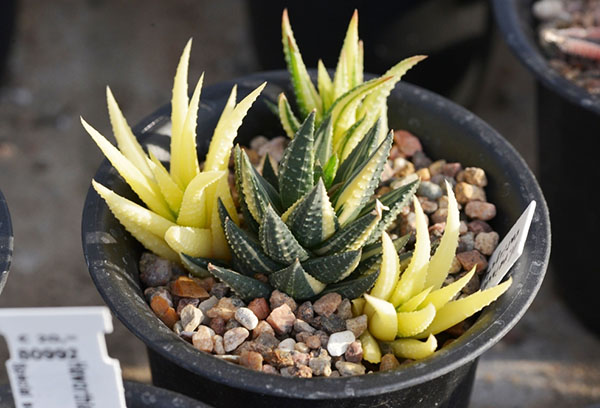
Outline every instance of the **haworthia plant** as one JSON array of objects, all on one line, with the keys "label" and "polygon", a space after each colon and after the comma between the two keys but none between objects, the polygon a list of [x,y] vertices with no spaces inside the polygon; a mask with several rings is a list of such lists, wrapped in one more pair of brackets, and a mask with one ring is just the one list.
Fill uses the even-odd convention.
[{"label": "haworthia plant", "polygon": [[[320,128],[315,130],[316,111],[312,111],[298,127],[278,166],[271,162],[264,166],[262,176],[254,169],[245,151],[238,147],[234,148],[235,178],[247,227],[244,231],[231,220],[232,215],[223,203],[219,203],[219,213],[227,242],[236,262],[236,270],[206,267],[211,261],[201,257],[187,257],[188,261],[211,273],[230,286],[243,298],[264,290],[265,285],[284,292],[299,300],[311,298],[319,294],[334,291],[352,299],[359,297],[373,285],[379,274],[375,267],[382,258],[382,242],[373,235],[386,230],[395,218],[386,216],[392,211],[397,216],[398,209],[409,203],[419,183],[418,179],[409,179],[404,186],[381,197],[386,206],[372,196],[380,181],[381,171],[389,153],[391,142],[391,134],[379,142],[376,136],[382,124],[375,125],[369,130],[367,138],[358,145],[356,151],[339,164],[340,172],[327,183],[323,176],[315,177],[319,164],[319,143],[331,138],[327,136],[327,122]],[[401,250],[409,239],[405,236],[394,243],[395,252]],[[252,277],[259,278],[252,286]]]},{"label": "haworthia plant", "polygon": [[[188,93],[188,66],[191,48],[191,39],[185,47],[179,62],[174,80],[171,115],[171,158],[169,171],[151,153],[147,155],[130,128],[111,91],[107,87],[107,103],[112,126],[118,146],[114,146],[96,130],[81,118],[83,126],[116,169],[142,201],[147,208],[117,195],[99,183],[93,182],[94,188],[106,202],[112,212],[132,235],[150,251],[172,260],[179,259],[193,274],[200,270],[207,274],[206,267],[200,269],[181,256],[181,252],[208,259],[229,260],[230,256],[222,225],[217,214],[217,203],[221,202],[231,215],[230,224],[238,224],[238,218],[228,182],[229,154],[233,147],[233,141],[244,118],[266,84],[261,85],[236,104],[237,91],[235,85],[213,133],[204,168],[201,172],[196,147],[196,129],[203,77],[199,79],[190,100]],[[266,193],[261,190],[261,197],[270,194],[277,197],[270,205],[279,205],[277,191],[269,191],[270,185],[257,174],[252,175],[252,188],[267,189]],[[230,237],[239,238],[233,232],[229,232]]]}]

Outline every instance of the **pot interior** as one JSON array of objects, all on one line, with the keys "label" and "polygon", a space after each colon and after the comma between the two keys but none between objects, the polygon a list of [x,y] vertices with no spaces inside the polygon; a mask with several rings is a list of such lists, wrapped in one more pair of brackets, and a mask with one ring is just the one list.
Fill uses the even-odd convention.
[{"label": "pot interior", "polygon": [[[154,314],[145,301],[139,284],[137,264],[142,250],[142,246],[126,232],[92,188],[88,192],[83,215],[82,230],[83,249],[92,278],[105,301],[122,322],[149,347],[174,363],[192,372],[230,386],[272,395],[304,399],[319,398],[342,398],[351,396],[367,396],[398,390],[436,378],[471,361],[493,345],[515,325],[532,301],[543,280],[550,250],[550,227],[546,204],[536,180],[519,154],[500,135],[471,113],[436,95],[417,87],[402,83],[392,92],[389,101],[389,125],[395,129],[405,129],[419,136],[428,156],[435,160],[459,161],[464,165],[485,168],[489,182],[486,191],[490,201],[496,204],[498,214],[492,224],[502,237],[507,232],[532,200],[537,200],[537,207],[523,255],[512,268],[513,284],[505,295],[483,311],[475,324],[455,342],[437,352],[429,358],[395,371],[348,378],[298,380],[254,372],[199,352],[168,329]],[[239,99],[267,79],[268,85],[245,119],[237,140],[243,145],[257,135],[271,137],[284,134],[278,121],[265,104],[265,99],[274,102],[281,91],[291,94],[286,71],[273,71],[254,75],[208,87],[203,91],[197,130],[199,151],[205,154],[213,131],[233,84],[238,83]],[[147,148],[159,150],[168,144],[170,106],[164,106],[133,129]],[[94,178],[99,182],[128,198],[136,200],[135,195],[105,159]]]},{"label": "pot interior", "polygon": [[13,235],[11,219],[7,203],[4,196],[0,190],[0,294],[2,292],[7,280],[12,256],[13,244]]}]

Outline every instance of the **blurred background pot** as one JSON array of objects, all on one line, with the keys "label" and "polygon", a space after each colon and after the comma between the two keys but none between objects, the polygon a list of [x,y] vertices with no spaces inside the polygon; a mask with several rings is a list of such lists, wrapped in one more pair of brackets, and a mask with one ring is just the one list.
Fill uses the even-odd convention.
[{"label": "blurred background pot", "polygon": [[0,294],[2,291],[7,281],[12,256],[13,244],[13,236],[12,225],[9,210],[4,196],[0,190]]},{"label": "blurred background pot", "polygon": [[[138,277],[138,261],[143,249],[122,227],[93,189],[89,190],[85,203],[82,224],[83,250],[92,279],[111,310],[148,348],[154,384],[192,396],[216,406],[234,406],[242,403],[247,407],[281,406],[308,407],[467,407],[479,356],[502,338],[518,321],[531,303],[543,280],[550,250],[550,225],[545,201],[534,177],[521,157],[500,135],[471,113],[439,96],[412,85],[401,83],[389,97],[389,123],[392,128],[409,130],[420,138],[428,155],[433,158],[443,158],[485,168],[489,181],[487,196],[498,207],[498,214],[492,225],[503,236],[533,199],[538,204],[524,253],[513,269],[514,282],[508,292],[484,311],[474,325],[461,337],[429,358],[394,371],[354,377],[306,379],[288,378],[255,372],[198,351],[177,336],[156,317],[144,299]],[[287,71],[276,71],[257,74],[204,88],[197,129],[199,151],[206,152],[214,128],[232,86],[237,83],[240,98],[267,79],[268,85],[245,119],[237,139],[242,145],[258,134],[272,137],[283,133],[278,121],[264,102],[273,101],[281,91],[291,94]],[[133,129],[144,145],[156,152],[168,144],[170,106],[164,106]],[[98,182],[131,199],[136,196],[105,159],[94,177]]]},{"label": "blurred background pot", "polygon": [[494,9],[496,20],[506,42],[520,61],[530,70],[537,80],[537,127],[540,163],[540,179],[553,219],[555,251],[552,256],[551,263],[558,282],[557,287],[569,306],[589,329],[600,335],[600,298],[597,294],[597,289],[600,285],[600,272],[594,252],[600,226],[600,214],[595,205],[600,201],[600,192],[593,182],[600,177],[600,170],[597,165],[598,156],[596,144],[600,130],[600,96],[595,96],[564,78],[561,74],[552,68],[538,45],[535,23],[532,13],[533,0],[494,0]]},{"label": "blurred background pot", "polygon": [[291,22],[297,42],[307,66],[314,68],[321,57],[327,67],[332,69],[336,66],[347,25],[354,10],[359,10],[359,36],[364,42],[365,71],[381,75],[401,58],[419,54],[429,55],[429,59],[407,74],[404,80],[424,87],[464,105],[472,103],[480,88],[489,58],[492,41],[493,21],[488,1],[482,0],[395,0],[391,1],[345,0],[305,0],[301,1],[277,0],[248,1],[247,5],[255,51],[261,70],[285,69],[285,62],[281,49],[281,27],[280,22],[283,8],[288,8]]}]

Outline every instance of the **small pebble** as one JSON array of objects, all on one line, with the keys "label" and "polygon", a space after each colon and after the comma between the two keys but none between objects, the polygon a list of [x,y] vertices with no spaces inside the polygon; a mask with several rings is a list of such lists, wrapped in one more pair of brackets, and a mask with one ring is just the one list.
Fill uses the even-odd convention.
[{"label": "small pebble", "polygon": [[316,329],[306,322],[299,318],[295,320],[293,328],[296,333],[305,332],[311,333],[311,334],[315,332]]},{"label": "small pebble", "polygon": [[293,312],[297,309],[297,304],[291,297],[284,293],[278,290],[274,290],[271,295],[270,300],[270,306],[271,310],[275,309],[279,307],[284,304],[288,305],[290,310]]},{"label": "small pebble", "polygon": [[346,328],[352,332],[357,339],[367,328],[368,320],[367,315],[363,315],[350,319],[346,320]]},{"label": "small pebble", "polygon": [[262,368],[262,372],[268,374],[279,374],[278,370],[274,367],[268,364],[264,364]]},{"label": "small pebble", "polygon": [[312,370],[313,374],[316,376],[323,376],[328,377],[332,374],[331,363],[331,357],[327,356],[320,356],[318,357],[314,357],[309,360],[309,366]]},{"label": "small pebble", "polygon": [[442,188],[438,185],[429,181],[422,181],[419,186],[418,191],[417,189],[417,194],[425,197],[431,200],[436,200],[442,196],[443,194]]},{"label": "small pebble", "polygon": [[482,232],[491,232],[492,230],[491,226],[486,222],[481,220],[474,220],[468,223],[468,229],[474,233],[476,235]]},{"label": "small pebble", "polygon": [[323,316],[327,317],[332,315],[336,311],[337,307],[341,304],[342,300],[341,296],[337,293],[333,292],[325,295],[318,299],[313,305],[314,310],[317,315]]},{"label": "small pebble", "polygon": [[217,297],[219,299],[223,298],[229,294],[230,290],[228,286],[221,282],[218,282],[213,285],[209,295]]},{"label": "small pebble", "polygon": [[288,143],[289,139],[286,137],[279,136],[269,140],[267,143],[260,146],[257,152],[260,157],[264,156],[267,152],[274,162],[279,163],[283,157],[283,153]]},{"label": "small pebble", "polygon": [[275,332],[272,327],[267,321],[261,320],[253,331],[252,334],[253,334],[253,338],[255,338],[259,337],[262,333],[273,335],[274,337],[275,333]]},{"label": "small pebble", "polygon": [[490,220],[496,216],[496,208],[494,204],[480,201],[472,201],[467,204],[465,208],[465,212],[468,217],[486,221]]},{"label": "small pebble", "polygon": [[250,333],[246,328],[242,327],[238,327],[225,332],[224,337],[224,347],[226,352],[230,352],[236,349],[248,337]]},{"label": "small pebble", "polygon": [[150,287],[163,286],[168,284],[172,276],[172,264],[169,260],[159,257],[152,253],[144,252],[141,257],[139,263],[139,268],[140,272],[139,276],[140,280],[145,286]]},{"label": "small pebble", "polygon": [[257,316],[253,312],[251,309],[245,307],[241,307],[237,309],[234,316],[237,321],[248,330],[254,330],[258,324],[259,320]]},{"label": "small pebble", "polygon": [[419,199],[421,206],[423,210],[426,214],[431,214],[438,210],[438,206],[437,202],[430,200],[425,197],[419,197]]},{"label": "small pebble", "polygon": [[173,326],[172,330],[178,335],[183,331],[183,327],[181,321],[177,321]]},{"label": "small pebble", "polygon": [[343,361],[339,361],[334,365],[339,372],[341,376],[350,376],[361,375],[365,374],[366,369],[363,365],[350,362]]},{"label": "small pebble", "polygon": [[279,343],[278,347],[280,350],[291,351],[295,350],[295,346],[296,342],[293,338],[287,338],[285,339]]},{"label": "small pebble", "polygon": [[260,135],[255,137],[251,140],[249,145],[251,149],[256,151],[257,150],[264,145],[269,142],[269,138],[268,140],[265,136]]},{"label": "small pebble", "polygon": [[475,246],[474,234],[471,232],[467,232],[469,233],[464,234],[459,237],[459,240],[457,249],[457,253],[459,253],[473,250]]},{"label": "small pebble", "polygon": [[410,157],[414,155],[417,151],[422,151],[422,146],[418,138],[411,133],[407,131],[403,130],[398,130],[394,132],[394,142],[398,148],[401,154],[402,154],[406,157]]},{"label": "small pebble", "polygon": [[214,347],[213,338],[212,338],[215,333],[209,328],[206,326],[200,326],[197,331],[193,334],[192,338],[192,342],[193,346],[197,349],[208,353],[212,352]]},{"label": "small pebble", "polygon": [[327,350],[331,356],[340,356],[344,354],[348,348],[356,339],[352,331],[348,330],[339,332],[332,334],[329,338],[327,346]]},{"label": "small pebble", "polygon": [[382,356],[380,366],[380,371],[387,371],[392,370],[397,368],[401,365],[400,364],[396,357],[393,354],[389,353]]},{"label": "small pebble", "polygon": [[442,168],[442,174],[448,177],[454,178],[461,171],[462,167],[460,163],[456,162],[451,162],[453,163],[446,163]]},{"label": "small pebble", "polygon": [[337,308],[336,313],[341,319],[345,320],[349,319],[353,317],[352,312],[352,305],[350,300],[348,299],[343,299],[339,306]]},{"label": "small pebble", "polygon": [[285,334],[290,332],[293,327],[294,322],[296,318],[288,304],[285,303],[273,309],[267,318],[267,322],[272,326],[276,333],[280,335]]},{"label": "small pebble", "polygon": [[475,167],[468,167],[460,173],[457,177],[457,181],[465,181],[470,184],[480,187],[485,187],[487,184],[487,180],[486,175],[483,169]]},{"label": "small pebble", "polygon": [[412,157],[412,163],[416,169],[424,168],[429,166],[432,162],[432,160],[427,157],[422,151],[417,151]]},{"label": "small pebble", "polygon": [[447,208],[439,208],[439,209],[434,212],[434,213],[430,215],[431,221],[432,222],[436,224],[446,222],[448,212]]},{"label": "small pebble", "polygon": [[432,177],[433,176],[443,173],[442,172],[443,168],[447,161],[443,160],[437,160],[429,165],[428,169]]},{"label": "small pebble", "polygon": [[237,308],[229,298],[224,297],[224,298],[219,299],[218,303],[214,307],[207,311],[207,316],[211,318],[220,317],[227,321],[231,319],[234,315]]},{"label": "small pebble", "polygon": [[225,329],[226,323],[224,319],[220,317],[216,317],[212,319],[210,319],[209,324],[208,324],[211,329],[215,331],[216,334],[223,335],[226,330]]},{"label": "small pebble", "polygon": [[194,331],[200,324],[204,317],[202,311],[197,308],[191,304],[189,304],[183,308],[180,314],[181,323],[184,331]]},{"label": "small pebble", "polygon": [[455,187],[454,190],[456,197],[457,202],[461,204],[465,204],[469,203],[473,201],[486,201],[486,197],[485,192],[483,188],[464,182],[458,182]]},{"label": "small pebble", "polygon": [[296,311],[297,318],[303,320],[307,322],[309,322],[313,319],[314,315],[314,309],[312,304],[310,301],[306,301],[300,305]]},{"label": "small pebble", "polygon": [[475,238],[475,242],[474,246],[477,250],[483,254],[488,256],[492,255],[498,244],[499,240],[499,233],[491,231],[493,232],[482,232],[478,234]]},{"label": "small pebble", "polygon": [[199,299],[189,298],[180,298],[177,304],[177,311],[178,315],[181,315],[182,310],[188,305],[193,305],[191,306],[197,307],[199,303]]},{"label": "small pebble", "polygon": [[198,308],[198,309],[202,311],[204,316],[202,324],[207,324],[210,319],[207,314],[208,310],[212,309],[218,302],[218,298],[214,296],[211,296],[211,297],[199,303]]},{"label": "small pebble", "polygon": [[489,265],[486,259],[478,250],[471,250],[473,251],[463,252],[456,255],[456,256],[463,267],[466,271],[470,271],[476,265],[476,272],[479,273],[483,271]]},{"label": "small pebble", "polygon": [[304,353],[309,353],[310,351],[310,349],[305,343],[301,342],[296,342],[294,346],[294,349],[297,351]]},{"label": "small pebble", "polygon": [[309,354],[307,353],[301,352],[294,349],[295,350],[291,350],[291,355],[292,359],[294,362],[294,366],[298,367],[301,366],[308,366],[310,358]]},{"label": "small pebble", "polygon": [[223,355],[226,353],[224,347],[224,341],[222,336],[217,334],[216,334],[212,336],[213,344],[213,350],[215,354],[219,355]]},{"label": "small pebble", "polygon": [[248,304],[248,308],[252,311],[259,320],[262,320],[266,319],[270,312],[269,306],[265,298],[257,298],[253,300]]},{"label": "small pebble", "polygon": [[449,273],[452,274],[460,272],[462,269],[462,265],[456,256],[455,256],[452,261],[452,263],[449,270]]},{"label": "small pebble", "polygon": [[317,349],[321,347],[321,340],[319,336],[317,335],[311,335],[306,338],[304,342],[310,349]]},{"label": "small pebble", "polygon": [[196,279],[190,278],[186,276],[179,276],[175,281],[171,282],[170,288],[172,294],[180,297],[192,298],[196,298],[202,300],[209,298],[209,295],[205,289],[200,285]]},{"label": "small pebble", "polygon": [[242,353],[241,352],[239,364],[242,366],[249,368],[256,371],[262,371],[263,357],[260,353],[252,351],[246,351]]},{"label": "small pebble", "polygon": [[468,228],[467,223],[464,221],[460,221],[459,228],[459,235],[462,235],[468,232],[469,231]]},{"label": "small pebble", "polygon": [[361,363],[363,356],[363,352],[362,345],[360,341],[353,341],[348,347],[344,354],[345,360],[350,362],[357,363]]},{"label": "small pebble", "polygon": [[427,168],[422,168],[418,170],[417,169],[416,173],[419,177],[421,181],[429,181],[431,178],[431,174],[429,169]]},{"label": "small pebble", "polygon": [[238,321],[234,319],[231,319],[227,321],[225,325],[225,331],[233,329],[239,327],[241,327],[241,325]]},{"label": "small pebble", "polygon": [[346,325],[345,320],[337,315],[333,314],[329,316],[320,316],[314,319],[313,324],[320,328],[328,334],[330,334],[346,330]]}]

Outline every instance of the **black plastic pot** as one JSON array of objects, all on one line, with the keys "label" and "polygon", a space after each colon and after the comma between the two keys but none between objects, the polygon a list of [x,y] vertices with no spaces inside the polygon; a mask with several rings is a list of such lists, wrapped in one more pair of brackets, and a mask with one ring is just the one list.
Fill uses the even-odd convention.
[{"label": "black plastic pot", "polygon": [[5,198],[0,190],[0,294],[2,292],[8,277],[12,254],[13,246],[13,236],[12,225],[9,210]]},{"label": "black plastic pot", "polygon": [[600,218],[596,205],[600,199],[600,191],[595,186],[595,182],[600,176],[600,170],[596,164],[598,159],[596,144],[600,130],[600,96],[595,96],[564,78],[552,68],[538,46],[531,9],[532,0],[494,0],[494,9],[497,22],[507,43],[518,58],[533,74],[537,81],[537,125],[540,160],[540,179],[551,213],[556,215],[553,219],[555,250],[551,260],[558,282],[558,288],[569,306],[589,329],[600,335],[600,299],[595,291],[600,285],[600,271],[597,265],[595,254]]},{"label": "black plastic pot", "polygon": [[401,58],[417,54],[426,54],[430,58],[406,74],[406,81],[423,86],[461,103],[471,103],[476,96],[486,67],[492,42],[493,22],[488,2],[484,0],[389,0],[376,2],[368,0],[305,0],[301,1],[285,0],[247,0],[246,4],[248,9],[255,51],[261,70],[285,69],[285,63],[281,49],[281,17],[283,9],[287,7],[297,41],[307,66],[316,66],[320,57],[328,68],[335,68],[347,26],[355,8],[359,13],[359,34],[364,43],[366,71],[381,75]]},{"label": "black plastic pot", "polygon": [[[92,279],[108,305],[121,321],[148,346],[154,384],[190,395],[219,407],[238,406],[341,407],[467,407],[478,357],[502,338],[518,321],[532,301],[543,280],[550,250],[550,225],[545,201],[534,177],[521,157],[500,135],[471,113],[432,93],[408,84],[400,84],[389,98],[389,121],[392,128],[410,130],[420,137],[428,154],[435,158],[443,158],[485,168],[489,177],[488,198],[497,205],[499,211],[493,226],[501,235],[506,233],[532,200],[537,200],[538,205],[524,253],[513,269],[514,283],[507,293],[483,312],[475,324],[458,340],[429,358],[395,371],[348,378],[296,379],[257,373],[200,352],[179,338],[156,317],[144,300],[138,279],[137,264],[143,248],[125,231],[93,189],[88,192],[83,213],[82,230],[83,249]],[[278,71],[258,74],[208,87],[204,91],[198,126],[198,146],[205,153],[214,127],[233,84],[237,83],[241,97],[266,79],[269,84],[244,121],[239,138],[242,144],[256,135],[274,136],[282,133],[277,120],[264,102],[265,98],[274,101],[280,91],[290,92],[287,72]],[[168,123],[169,109],[167,105],[139,124],[134,130],[145,145],[164,143],[164,136],[156,135],[156,130]],[[127,197],[135,196],[106,160],[93,178]],[[111,234],[100,241],[98,235]]]},{"label": "black plastic pot", "polygon": [[[164,408],[168,407],[179,408],[210,408],[210,406],[185,396],[163,389],[146,384],[128,381],[124,381],[126,404],[128,408]],[[10,387],[7,385],[0,385],[0,408],[15,408],[14,401]]]}]

